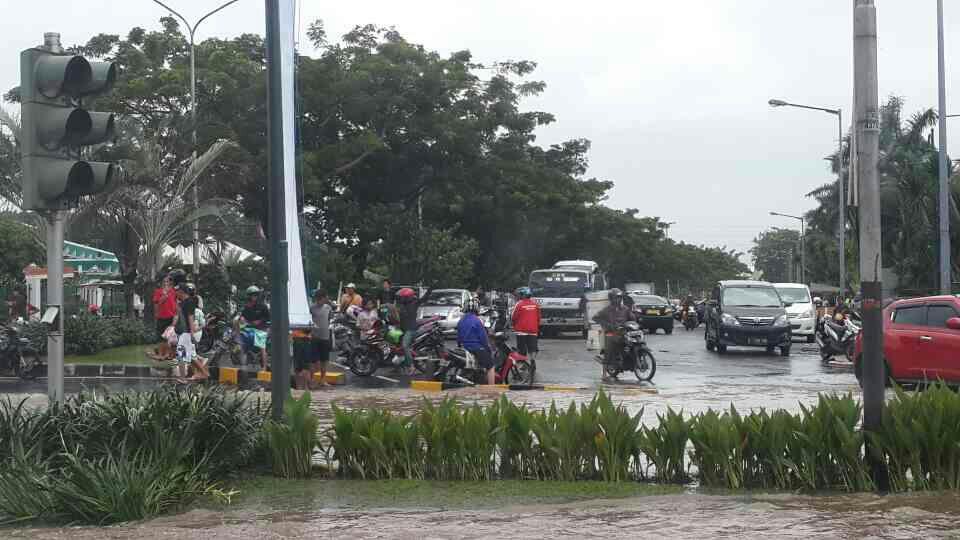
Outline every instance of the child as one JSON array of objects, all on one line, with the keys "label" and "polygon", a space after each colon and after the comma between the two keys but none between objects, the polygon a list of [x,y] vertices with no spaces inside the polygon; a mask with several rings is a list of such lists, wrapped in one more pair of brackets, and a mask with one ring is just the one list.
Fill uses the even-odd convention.
[{"label": "child", "polygon": [[368,299],[363,305],[363,309],[357,317],[358,327],[362,333],[368,333],[374,329],[379,319],[379,315],[376,309],[376,301],[373,299]]}]

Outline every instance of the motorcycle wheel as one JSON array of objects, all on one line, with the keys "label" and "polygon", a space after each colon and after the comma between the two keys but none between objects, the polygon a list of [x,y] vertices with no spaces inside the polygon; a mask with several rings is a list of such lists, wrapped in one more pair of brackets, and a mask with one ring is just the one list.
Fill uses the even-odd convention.
[{"label": "motorcycle wheel", "polygon": [[37,378],[36,368],[40,365],[39,356],[34,351],[20,351],[16,369],[16,375],[23,380],[32,380]]},{"label": "motorcycle wheel", "polygon": [[368,377],[374,374],[381,362],[381,355],[378,349],[367,347],[354,349],[351,353],[349,364],[351,372],[358,376]]},{"label": "motorcycle wheel", "polygon": [[656,361],[651,351],[647,350],[640,351],[640,353],[635,366],[634,373],[639,381],[651,381],[656,372]]},{"label": "motorcycle wheel", "polygon": [[603,369],[606,376],[612,379],[616,380],[621,371],[617,366],[604,364]]},{"label": "motorcycle wheel", "polygon": [[854,362],[855,358],[855,341],[851,341],[848,345],[845,351],[845,356],[850,363]]},{"label": "motorcycle wheel", "polygon": [[532,385],[534,383],[535,373],[534,367],[528,362],[518,362],[514,364],[509,373],[507,383],[512,384]]}]

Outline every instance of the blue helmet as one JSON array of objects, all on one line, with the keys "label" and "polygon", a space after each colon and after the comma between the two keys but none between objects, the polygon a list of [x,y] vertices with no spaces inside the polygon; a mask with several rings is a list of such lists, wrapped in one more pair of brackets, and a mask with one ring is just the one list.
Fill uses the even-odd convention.
[{"label": "blue helmet", "polygon": [[529,298],[532,296],[532,292],[530,288],[528,287],[521,287],[516,290],[516,294],[520,297],[523,298]]}]

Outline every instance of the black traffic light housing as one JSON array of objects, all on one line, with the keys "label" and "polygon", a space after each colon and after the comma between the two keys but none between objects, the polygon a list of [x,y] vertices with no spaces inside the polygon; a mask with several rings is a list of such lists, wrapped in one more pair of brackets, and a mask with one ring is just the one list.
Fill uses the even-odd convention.
[{"label": "black traffic light housing", "polygon": [[23,205],[26,210],[60,210],[70,208],[81,197],[105,190],[118,172],[115,164],[82,160],[81,150],[83,146],[101,143],[112,139],[114,134],[114,114],[88,111],[82,108],[82,99],[110,91],[116,79],[117,69],[113,62],[91,62],[80,56],[33,47],[21,52],[21,61],[22,179]]}]

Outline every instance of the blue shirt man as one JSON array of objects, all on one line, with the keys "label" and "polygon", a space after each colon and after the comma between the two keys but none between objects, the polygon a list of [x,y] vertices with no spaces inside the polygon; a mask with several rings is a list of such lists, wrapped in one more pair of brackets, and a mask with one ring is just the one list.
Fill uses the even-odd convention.
[{"label": "blue shirt man", "polygon": [[465,307],[465,313],[457,327],[457,343],[476,357],[478,365],[486,371],[487,384],[495,384],[496,375],[494,369],[494,362],[490,347],[487,331],[482,321],[477,314],[475,305],[469,305]]}]

